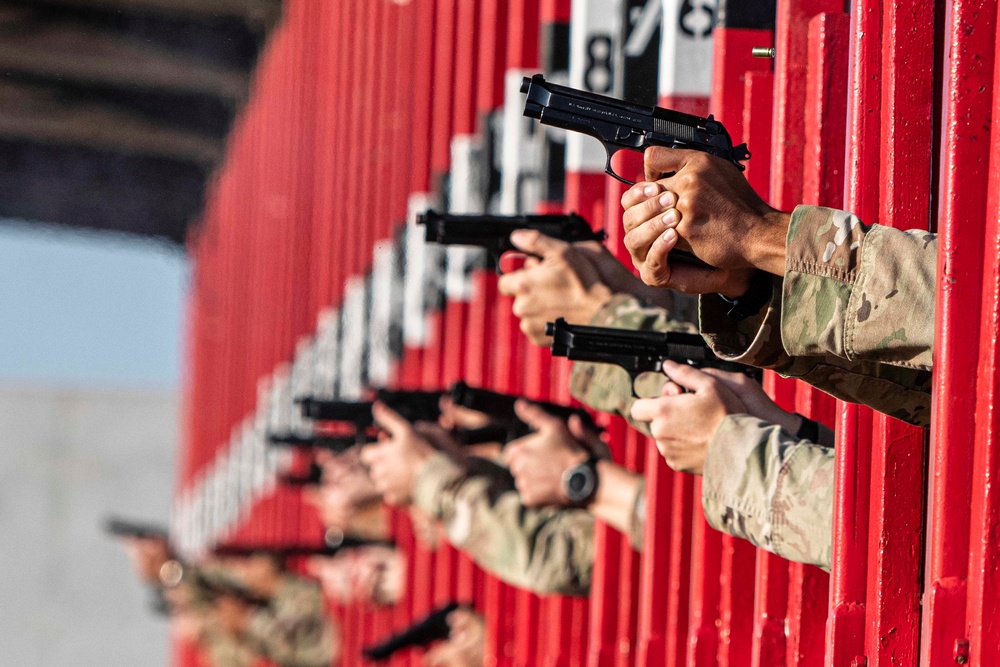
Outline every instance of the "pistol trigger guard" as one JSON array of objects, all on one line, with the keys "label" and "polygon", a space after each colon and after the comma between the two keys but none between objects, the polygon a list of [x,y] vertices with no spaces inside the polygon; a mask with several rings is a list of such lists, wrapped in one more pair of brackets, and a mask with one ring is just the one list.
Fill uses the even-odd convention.
[{"label": "pistol trigger guard", "polygon": [[498,275],[502,276],[504,273],[501,268],[501,264],[503,252],[496,252],[488,251],[487,255],[488,259],[488,263],[487,268],[493,270]]},{"label": "pistol trigger guard", "polygon": [[634,399],[639,399],[641,398],[637,392],[635,384],[640,374],[632,373],[630,371],[630,388]]},{"label": "pistol trigger guard", "polygon": [[621,176],[615,172],[612,166],[612,159],[617,152],[624,149],[615,150],[605,145],[606,154],[607,156],[606,160],[605,173],[626,185],[631,186],[635,185],[636,183]]}]

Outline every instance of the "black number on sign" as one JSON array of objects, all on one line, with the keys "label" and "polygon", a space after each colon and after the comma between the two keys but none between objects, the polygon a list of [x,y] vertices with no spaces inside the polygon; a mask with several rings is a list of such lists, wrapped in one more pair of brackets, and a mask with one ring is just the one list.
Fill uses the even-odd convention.
[{"label": "black number on sign", "polygon": [[594,35],[587,42],[587,59],[584,77],[584,85],[588,91],[600,93],[607,93],[611,91],[613,82],[612,55],[612,41],[609,35]]},{"label": "black number on sign", "polygon": [[716,21],[716,6],[714,2],[707,2],[703,0],[683,0],[681,7],[678,21],[680,31],[689,37],[704,38],[709,37]]}]

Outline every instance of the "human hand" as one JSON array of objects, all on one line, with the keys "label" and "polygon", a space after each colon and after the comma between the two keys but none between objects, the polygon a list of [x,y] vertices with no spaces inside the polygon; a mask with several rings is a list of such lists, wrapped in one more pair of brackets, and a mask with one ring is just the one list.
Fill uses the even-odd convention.
[{"label": "human hand", "polygon": [[219,626],[224,632],[233,637],[239,637],[245,633],[248,627],[252,610],[249,604],[234,596],[225,594],[217,596],[213,602],[213,610]]},{"label": "human hand", "polygon": [[406,505],[411,502],[413,485],[416,471],[425,460],[433,454],[434,450],[428,438],[423,435],[408,421],[396,412],[377,401],[373,407],[373,414],[376,422],[382,429],[378,442],[366,445],[363,449],[361,456],[363,463],[368,466],[370,476],[376,487],[387,503],[395,505]]},{"label": "human hand", "polygon": [[423,662],[426,667],[481,667],[485,654],[485,618],[470,609],[460,608],[451,613],[448,618],[450,629],[449,639],[440,643],[425,654]]},{"label": "human hand", "polygon": [[461,428],[472,429],[487,426],[491,420],[490,416],[485,413],[455,404],[450,395],[443,395],[439,403],[441,414],[438,423],[444,428],[449,430]]},{"label": "human hand", "polygon": [[340,604],[346,605],[351,604],[355,601],[352,595],[351,568],[351,562],[352,556],[349,549],[330,556],[311,556],[306,563],[307,572],[318,580],[325,595]]},{"label": "human hand", "polygon": [[343,497],[344,501],[356,510],[380,501],[381,496],[372,479],[368,470],[361,461],[361,447],[353,447],[343,453],[323,462],[323,483],[320,489],[327,490],[336,488]]},{"label": "human hand", "polygon": [[[664,386],[663,397],[648,399],[639,399],[633,403],[631,414],[633,419],[650,423],[650,431],[665,462],[674,470],[702,475],[707,448],[723,418],[728,414],[746,412],[746,408],[738,396],[718,378],[687,365],[666,361],[663,369],[672,381]],[[680,393],[686,389],[690,393]]]},{"label": "human hand", "polygon": [[541,261],[530,256],[525,262],[524,268],[501,276],[497,287],[502,294],[514,297],[512,313],[519,318],[521,331],[536,345],[547,346],[552,341],[545,333],[545,324],[561,317],[571,324],[587,324],[604,304],[614,295],[601,280],[600,273],[585,252],[568,243],[542,235],[536,231],[518,230],[511,235],[512,242],[521,250],[542,257]]},{"label": "human hand", "polygon": [[779,407],[766,393],[760,383],[742,373],[728,372],[717,369],[708,368],[703,371],[715,377],[729,388],[740,400],[744,404],[745,412],[766,422],[777,424],[789,433],[796,433],[802,425],[803,417],[799,414],[788,412]]},{"label": "human hand", "polygon": [[[721,270],[758,269],[779,275],[784,273],[785,238],[790,216],[770,207],[757,195],[738,169],[726,160],[698,151],[653,147],[645,152],[646,182],[637,184],[623,195],[622,202],[627,211],[623,217],[630,253],[648,265],[643,273],[644,283],[671,287],[679,282],[691,281],[686,291],[704,292],[717,291],[735,297],[733,276],[711,276],[707,269],[674,266],[679,275],[671,276],[671,268],[666,261],[666,254],[675,247],[689,251],[708,264]],[[698,281],[714,283],[711,287],[698,289]]]},{"label": "human hand", "polygon": [[172,551],[167,540],[160,537],[139,538],[135,537],[128,537],[123,539],[123,545],[134,573],[141,581],[158,585],[161,581],[160,574],[163,565],[174,558]]},{"label": "human hand", "polygon": [[596,433],[587,432],[578,417],[573,416],[568,424],[561,419],[550,415],[537,406],[522,400],[515,405],[518,417],[534,429],[533,433],[508,444],[504,451],[504,456],[524,505],[530,507],[549,505],[567,505],[569,501],[564,492],[562,480],[565,471],[589,459],[590,451],[580,442],[589,442],[592,450],[603,444]]}]

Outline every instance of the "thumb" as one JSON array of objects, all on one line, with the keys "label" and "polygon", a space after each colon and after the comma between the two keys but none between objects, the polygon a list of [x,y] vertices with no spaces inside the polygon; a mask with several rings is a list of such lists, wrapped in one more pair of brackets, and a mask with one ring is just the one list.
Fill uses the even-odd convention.
[{"label": "thumb", "polygon": [[571,435],[591,454],[603,457],[603,453],[607,452],[607,444],[600,438],[599,434],[587,427],[579,415],[572,415],[568,422],[568,427]]},{"label": "thumb", "polygon": [[511,241],[519,250],[532,255],[540,256],[544,258],[561,251],[565,250],[569,244],[560,240],[546,236],[535,230],[516,230],[511,235]]},{"label": "thumb", "polygon": [[525,399],[520,399],[515,404],[515,411],[518,417],[533,429],[538,430],[548,427],[550,428],[562,425],[562,421],[558,418],[551,415],[538,406]]},{"label": "thumb", "polygon": [[671,381],[683,388],[696,392],[703,391],[712,387],[716,379],[702,371],[689,365],[675,362],[667,359],[663,364],[663,372],[669,377]]},{"label": "thumb", "polygon": [[409,421],[380,401],[374,403],[372,410],[374,419],[378,426],[392,437],[396,437],[412,427]]},{"label": "thumb", "polygon": [[655,146],[646,150],[644,154],[644,167],[646,181],[656,181],[667,175],[671,175],[683,169],[693,151],[659,146]]}]

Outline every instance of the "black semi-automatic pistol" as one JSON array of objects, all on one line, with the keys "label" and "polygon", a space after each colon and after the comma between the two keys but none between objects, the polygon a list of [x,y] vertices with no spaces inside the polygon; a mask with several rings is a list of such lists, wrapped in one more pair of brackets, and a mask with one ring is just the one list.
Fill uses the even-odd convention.
[{"label": "black semi-automatic pistol", "polygon": [[122,537],[144,539],[168,539],[168,529],[162,525],[139,522],[116,517],[112,517],[105,520],[104,527],[106,533],[116,537]]},{"label": "black semi-automatic pistol", "polygon": [[763,372],[757,368],[719,358],[705,342],[701,335],[676,332],[639,331],[613,328],[571,325],[561,318],[555,322],[547,324],[546,333],[553,338],[552,355],[579,361],[614,364],[623,368],[630,375],[633,396],[639,398],[635,384],[640,375],[652,372],[662,372],[663,361],[670,360],[700,368],[714,368],[731,372],[740,372],[760,382]]},{"label": "black semi-automatic pistol", "polygon": [[479,444],[469,441],[474,434],[480,433],[494,436],[490,441],[500,439],[496,437],[502,434],[504,443],[523,437],[532,432],[532,428],[518,417],[514,407],[517,401],[522,399],[537,406],[550,415],[566,420],[576,414],[588,429],[598,431],[600,430],[586,409],[530,399],[520,396],[470,386],[463,382],[457,382],[452,386],[451,397],[455,405],[486,414],[490,419],[491,425],[478,429],[470,429],[467,435],[467,444]]},{"label": "black semi-automatic pistol", "polygon": [[339,454],[358,444],[367,444],[376,440],[372,437],[362,433],[357,435],[321,435],[317,434],[306,436],[292,434],[268,435],[268,444],[273,447],[283,447],[297,449],[323,449]]},{"label": "black semi-automatic pistol", "polygon": [[490,261],[490,268],[496,270],[503,254],[510,251],[521,252],[510,241],[510,234],[517,230],[535,230],[549,237],[572,243],[587,241],[604,241],[607,234],[602,230],[596,232],[584,218],[574,213],[555,215],[452,215],[429,210],[418,217],[418,224],[425,225],[425,238],[428,243],[479,247],[485,249]]},{"label": "black semi-automatic pistol", "polygon": [[377,661],[387,660],[400,650],[418,646],[422,647],[448,638],[450,634],[450,626],[447,618],[451,613],[460,608],[460,604],[453,601],[433,611],[429,615],[377,645],[363,648],[362,652],[368,660]]},{"label": "black semi-automatic pistol", "polygon": [[254,543],[242,544],[229,544],[217,545],[212,550],[213,555],[218,557],[243,558],[263,554],[275,556],[279,558],[320,556],[327,557],[335,555],[341,551],[373,546],[394,547],[394,542],[386,540],[372,540],[346,535],[341,535],[336,543],[329,543],[314,545],[291,544],[287,545],[274,545]]},{"label": "black semi-automatic pistol", "polygon": [[543,124],[586,134],[601,141],[607,153],[605,173],[628,185],[636,184],[613,171],[612,157],[621,150],[643,151],[650,146],[662,146],[703,151],[728,160],[744,171],[745,167],[741,162],[751,158],[746,144],[733,146],[731,137],[724,126],[710,115],[706,118],[659,107],[640,105],[613,98],[547,82],[540,73],[530,78],[523,78],[521,92],[528,94],[523,115],[539,120]]},{"label": "black semi-automatic pistol", "polygon": [[[324,400],[308,398],[299,402],[303,416],[322,421],[348,422],[354,424],[360,440],[373,424],[372,407],[375,401],[350,401]],[[383,403],[409,421],[436,421],[440,415],[439,401],[442,395],[442,391],[396,390],[379,389],[376,393],[376,400]]]}]

